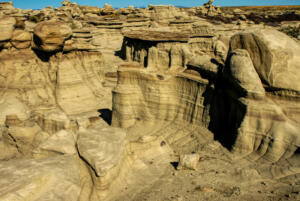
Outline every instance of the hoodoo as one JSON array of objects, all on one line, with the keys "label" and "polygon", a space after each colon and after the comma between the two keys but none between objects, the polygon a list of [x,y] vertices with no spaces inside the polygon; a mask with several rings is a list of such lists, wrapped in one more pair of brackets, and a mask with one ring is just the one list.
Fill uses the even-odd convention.
[{"label": "hoodoo", "polygon": [[221,7],[213,5],[213,0],[199,7],[179,8],[172,5],[150,5],[145,8],[115,8],[108,3],[102,7],[82,5],[66,0],[57,8],[48,7],[38,10],[15,8],[12,2],[0,2],[0,190],[0,201],[139,201],[143,200],[196,201],[214,200],[229,201],[271,201],[300,200],[300,82],[299,6],[239,7]]}]

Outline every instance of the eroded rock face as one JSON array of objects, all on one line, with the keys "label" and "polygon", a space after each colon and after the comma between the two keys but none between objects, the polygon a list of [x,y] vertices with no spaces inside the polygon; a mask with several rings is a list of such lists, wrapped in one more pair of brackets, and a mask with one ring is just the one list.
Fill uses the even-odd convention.
[{"label": "eroded rock face", "polygon": [[[146,9],[122,8],[116,10],[109,4],[102,8],[78,5],[67,0],[58,8],[47,7],[41,10],[28,10],[14,9],[11,3],[0,3],[0,27],[0,200],[11,201],[16,200],[121,201],[146,200],[241,200],[266,199],[261,197],[262,193],[272,200],[282,199],[299,200],[299,145],[299,87],[297,80],[299,76],[299,47],[296,42],[272,29],[263,29],[267,24],[251,24],[249,12],[242,9],[229,10],[211,5],[212,1],[202,7],[182,8],[149,5]],[[284,14],[292,17],[298,15],[296,10],[293,14]],[[219,23],[228,20],[227,24]]]},{"label": "eroded rock face", "polygon": [[11,39],[16,22],[15,18],[11,17],[4,17],[0,18],[0,27],[1,31],[0,38],[0,42],[5,41],[7,41]]},{"label": "eroded rock face", "polygon": [[[228,58],[228,67],[229,74],[233,77],[229,80],[234,81],[237,88],[229,90],[230,103],[231,119],[236,119],[228,124],[233,126],[235,120],[237,124],[235,128],[237,133],[237,137],[233,147],[233,150],[244,155],[248,155],[255,160],[260,159],[264,159],[268,161],[277,161],[291,156],[299,146],[300,133],[299,120],[299,101],[298,84],[292,84],[299,75],[298,63],[294,59],[300,55],[289,48],[298,49],[299,45],[289,38],[274,30],[267,29],[267,30],[252,31],[249,33],[244,33],[233,36],[231,42],[231,52]],[[280,52],[277,50],[277,46],[282,48]],[[240,93],[241,89],[246,93]],[[244,48],[244,50],[236,49],[237,48]]]},{"label": "eroded rock face", "polygon": [[[57,102],[66,114],[70,115],[77,114],[85,112],[96,111],[100,107],[98,102],[101,102],[102,90],[102,86],[101,82],[103,78],[97,73],[100,73],[102,59],[100,54],[86,54],[73,54],[65,56],[62,60],[58,62],[57,77],[56,92],[56,96]],[[85,105],[81,104],[85,101]]]},{"label": "eroded rock face", "polygon": [[0,197],[1,200],[16,200],[20,199],[24,200],[28,199],[33,201],[38,200],[45,201],[50,199],[55,201],[64,200],[78,200],[81,192],[79,174],[79,166],[75,158],[67,155],[68,156],[61,156],[43,159],[21,160],[15,161],[1,162],[0,167],[1,171],[0,172],[1,177],[0,186],[1,190]]},{"label": "eroded rock face", "polygon": [[99,193],[99,197],[106,196],[110,188],[111,184],[118,176],[122,167],[124,159],[126,155],[125,144],[125,140],[126,134],[123,130],[116,128],[93,129],[91,129],[79,132],[77,144],[78,150],[81,157],[88,163],[91,168],[91,172],[92,176],[95,186]]},{"label": "eroded rock face", "polygon": [[[134,65],[120,66],[118,73],[118,84],[114,92],[113,101],[113,125],[127,128],[135,124],[139,121],[153,121],[157,119],[174,122],[183,120],[193,124],[197,122],[213,131],[218,135],[218,129],[232,134],[226,138],[233,140],[231,145],[234,151],[245,156],[250,154],[256,160],[261,157],[269,161],[277,161],[281,159],[290,157],[299,146],[299,115],[298,93],[294,85],[293,92],[289,93],[291,86],[287,85],[285,89],[274,91],[276,82],[272,82],[273,88],[264,84],[265,69],[272,65],[282,69],[284,65],[267,63],[267,58],[260,55],[262,52],[272,52],[272,47],[277,45],[281,34],[276,31],[266,30],[273,37],[278,37],[274,45],[269,41],[262,41],[255,43],[259,49],[255,52],[260,54],[250,53],[245,50],[237,49],[233,47],[250,47],[254,45],[244,46],[248,42],[242,41],[237,45],[237,36],[233,36],[231,42],[231,50],[225,64],[224,74],[221,74],[222,66],[218,66],[216,61],[208,56],[195,56],[190,59],[185,70],[178,70],[166,73],[159,73],[159,68],[152,68],[148,66],[144,69]],[[292,80],[298,73],[297,63],[288,67],[293,70]],[[297,50],[298,44],[288,37],[283,44],[294,44]],[[276,51],[272,55],[272,61],[281,61],[281,54],[277,56]],[[280,71],[280,75],[289,80],[290,71]],[[292,52],[290,62],[298,56],[296,52]],[[137,49],[141,43],[135,42],[132,46]],[[258,67],[256,62],[260,59],[262,66]],[[139,57],[141,53],[133,52],[133,55]],[[223,78],[229,82],[222,83]],[[228,99],[221,104],[223,98]],[[269,78],[272,79],[273,70]],[[236,140],[232,135],[236,134]],[[262,30],[255,34],[266,31]],[[159,67],[164,65],[160,63]]]},{"label": "eroded rock face", "polygon": [[194,33],[183,33],[160,31],[137,31],[129,32],[124,34],[124,40],[122,50],[123,57],[129,62],[137,62],[153,71],[166,71],[169,69],[185,68],[191,59],[196,56],[207,55],[217,60],[221,63],[224,62],[224,57],[226,57],[226,52],[224,55],[224,48],[221,47],[222,42],[215,39],[213,39],[213,35],[209,34],[208,29],[202,27],[202,30],[195,31]]},{"label": "eroded rock face", "polygon": [[280,90],[283,89],[295,91],[300,92],[300,83],[296,81],[299,79],[300,75],[299,57],[300,47],[298,43],[286,35],[280,32],[276,31],[272,29],[255,29],[235,35],[231,40],[230,47],[231,45],[231,50],[240,49],[246,49],[249,53],[253,62],[255,68],[264,83],[268,85],[272,90],[272,88]]},{"label": "eroded rock face", "polygon": [[9,93],[14,94],[11,96],[16,96],[28,105],[37,107],[42,105],[47,106],[55,105],[55,98],[53,92],[54,87],[50,80],[49,75],[51,75],[51,70],[47,74],[48,70],[48,64],[40,61],[36,55],[31,51],[26,49],[18,51],[12,51],[8,53],[4,53],[0,54],[1,59],[0,61],[1,65],[0,66],[2,74],[0,77],[0,83],[1,93]]},{"label": "eroded rock face", "polygon": [[229,58],[230,62],[229,63],[230,69],[228,69],[228,73],[230,77],[229,80],[237,87],[237,91],[240,91],[240,94],[243,96],[258,98],[266,96],[265,95],[265,91],[263,87],[262,83],[252,63],[252,61],[247,51],[245,50],[238,49],[230,53]]},{"label": "eroded rock face", "polygon": [[11,2],[0,2],[0,9],[3,10],[9,10],[14,9],[13,3]]},{"label": "eroded rock face", "polygon": [[29,48],[31,45],[32,38],[32,34],[28,32],[21,30],[15,30],[11,39],[11,42],[14,47],[18,49],[22,49]]},{"label": "eroded rock face", "polygon": [[2,127],[5,123],[7,116],[13,115],[17,117],[20,121],[24,121],[28,119],[30,116],[30,111],[27,105],[23,103],[18,99],[17,98],[8,96],[9,97],[4,96],[1,98],[0,107],[1,111],[0,120],[0,124]]},{"label": "eroded rock face", "polygon": [[117,87],[114,91],[113,102],[113,120],[112,122],[114,126],[128,127],[140,120],[158,120],[177,121],[198,122],[204,125],[208,126],[209,122],[208,116],[202,114],[209,113],[209,108],[204,103],[204,94],[209,87],[208,80],[200,77],[199,74],[193,75],[186,73],[182,73],[174,76],[156,73],[147,72],[147,70],[139,69],[130,66],[128,67],[120,67],[118,73],[119,78]]},{"label": "eroded rock face", "polygon": [[62,49],[65,41],[67,39],[72,35],[72,29],[66,24],[62,22],[57,21],[51,22],[47,21],[49,22],[42,22],[38,24],[37,25],[34,29],[34,42],[36,46],[36,48],[42,51],[49,52],[54,52]]}]

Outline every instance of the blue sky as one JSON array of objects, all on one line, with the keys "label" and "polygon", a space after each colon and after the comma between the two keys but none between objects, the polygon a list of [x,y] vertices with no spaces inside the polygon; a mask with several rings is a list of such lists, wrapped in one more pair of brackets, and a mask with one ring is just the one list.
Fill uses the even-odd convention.
[{"label": "blue sky", "polygon": [[[169,4],[173,5],[184,6],[189,7],[202,5],[204,3],[208,0],[138,0],[134,1],[130,0],[77,0],[71,0],[71,2],[75,2],[81,5],[86,5],[102,7],[105,3],[109,3],[115,7],[128,7],[129,5],[133,5],[137,7],[147,6],[149,4],[159,5],[160,4],[169,5]],[[214,3],[215,5],[224,6],[236,6],[257,5],[300,5],[300,0],[215,0]],[[26,9],[30,8],[35,9],[40,9],[50,5],[54,7],[59,7],[62,0],[13,0],[14,6],[18,8]],[[8,0],[0,0],[0,2],[4,2]]]}]

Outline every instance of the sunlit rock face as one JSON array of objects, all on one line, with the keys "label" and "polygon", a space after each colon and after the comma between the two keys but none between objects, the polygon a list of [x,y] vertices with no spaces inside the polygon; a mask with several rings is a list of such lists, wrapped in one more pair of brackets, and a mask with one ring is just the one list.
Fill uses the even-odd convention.
[{"label": "sunlit rock face", "polygon": [[[236,153],[253,158],[255,160],[262,158],[271,161],[277,161],[291,156],[299,146],[299,136],[298,115],[299,105],[297,84],[294,85],[287,80],[293,80],[299,74],[296,62],[292,62],[299,56],[292,49],[299,49],[299,44],[288,37],[283,37],[282,44],[278,42],[282,34],[276,31],[270,30],[258,31],[254,30],[232,36],[230,43],[230,51],[224,66],[208,56],[190,56],[189,61],[178,68],[172,68],[171,64],[174,60],[178,60],[178,55],[171,55],[172,49],[180,40],[188,49],[188,44],[183,36],[173,35],[163,38],[167,41],[157,41],[154,34],[150,36],[145,35],[127,35],[135,40],[127,39],[123,45],[126,47],[126,59],[141,63],[120,66],[118,72],[118,85],[114,91],[113,102],[113,125],[127,128],[141,121],[184,121],[194,124],[199,124],[213,131],[220,140]],[[153,56],[152,48],[158,49],[167,44],[172,47],[170,51],[165,51],[167,61],[160,60]],[[276,49],[278,45],[288,54],[281,54]],[[274,44],[268,40],[264,40],[263,36],[267,38],[276,38]],[[287,67],[281,62],[289,62]],[[154,61],[161,61],[154,65]],[[163,55],[161,52],[156,55]],[[179,55],[180,60],[183,55]],[[288,68],[287,72],[283,69]]]},{"label": "sunlit rock face", "polygon": [[[199,7],[179,8],[169,5],[149,5],[146,9],[130,7],[116,9],[106,3],[103,8],[78,5],[67,0],[58,8],[47,7],[40,10],[14,8],[12,2],[0,2],[0,201],[24,200],[29,201],[111,201],[170,200],[174,201],[235,200],[300,200],[299,119],[299,37],[296,33],[299,22],[299,10],[286,7],[262,7],[222,8],[209,3]],[[293,35],[293,39],[274,29],[284,29],[287,34]]]},{"label": "sunlit rock face", "polygon": [[[140,120],[150,120],[185,121],[191,123],[198,122],[205,127],[208,127],[210,121],[209,116],[210,101],[206,101],[213,98],[212,90],[215,82],[218,70],[218,62],[207,54],[206,56],[202,56],[193,52],[194,48],[189,42],[190,36],[186,34],[148,31],[150,32],[134,32],[126,34],[123,44],[123,56],[130,62],[137,62],[124,65],[119,67],[118,74],[118,85],[114,91],[113,102],[113,125],[128,127]],[[207,53],[212,54],[208,50]]]},{"label": "sunlit rock face", "polygon": [[236,124],[235,129],[237,135],[233,145],[233,150],[244,155],[249,155],[256,160],[261,158],[270,161],[277,161],[283,158],[287,158],[291,156],[299,146],[300,139],[299,114],[300,109],[299,100],[299,86],[296,80],[299,79],[299,62],[296,62],[300,56],[297,50],[300,48],[299,44],[290,38],[279,32],[269,29],[264,30],[251,30],[233,36],[230,43],[231,51],[226,68],[226,71],[230,82],[234,82],[228,92],[230,106],[228,111],[231,111],[228,125],[232,125]]},{"label": "sunlit rock face", "polygon": [[0,20],[0,27],[2,31],[1,30],[0,39],[1,44],[2,42],[10,40],[12,36],[15,24],[16,24],[16,22],[15,18],[6,16],[7,17],[1,17]]},{"label": "sunlit rock face", "polygon": [[222,63],[226,57],[227,53],[227,48],[222,42],[215,38],[211,30],[208,27],[204,26],[194,30],[192,33],[184,33],[160,31],[134,31],[125,33],[121,52],[123,57],[129,62],[137,62],[151,70],[165,71],[169,69],[183,68],[187,66],[187,64],[194,56],[207,55],[215,59],[217,62]]},{"label": "sunlit rock face", "polygon": [[209,122],[209,117],[202,114],[209,113],[209,106],[204,104],[205,96],[207,92],[209,83],[207,79],[204,79],[199,76],[187,73],[183,73],[176,75],[167,75],[155,73],[150,73],[143,69],[136,69],[128,67],[120,67],[118,74],[119,78],[117,87],[114,91],[113,102],[113,125],[124,127],[128,127],[132,125],[137,121],[142,120],[148,120],[185,121],[192,123],[198,122],[207,126]]},{"label": "sunlit rock face", "polygon": [[34,42],[36,46],[36,48],[42,51],[49,52],[53,52],[58,51],[62,49],[64,45],[64,43],[72,34],[72,30],[67,24],[62,22],[57,21],[55,22],[42,22],[38,24],[37,25],[34,29]]}]

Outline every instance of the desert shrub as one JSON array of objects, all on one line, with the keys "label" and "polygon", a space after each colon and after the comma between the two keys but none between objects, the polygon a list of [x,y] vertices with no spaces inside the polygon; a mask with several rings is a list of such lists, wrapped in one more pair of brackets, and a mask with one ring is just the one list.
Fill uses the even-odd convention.
[{"label": "desert shrub", "polygon": [[292,37],[297,38],[300,34],[300,26],[296,27],[292,26],[285,26],[287,27],[283,27],[279,30],[282,32]]},{"label": "desert shrub", "polygon": [[77,27],[75,23],[73,22],[69,24],[70,28],[72,29],[76,29]]},{"label": "desert shrub", "polygon": [[38,17],[34,15],[35,16],[30,16],[28,20],[32,22],[36,22],[35,23],[39,22],[39,17]]}]

